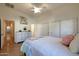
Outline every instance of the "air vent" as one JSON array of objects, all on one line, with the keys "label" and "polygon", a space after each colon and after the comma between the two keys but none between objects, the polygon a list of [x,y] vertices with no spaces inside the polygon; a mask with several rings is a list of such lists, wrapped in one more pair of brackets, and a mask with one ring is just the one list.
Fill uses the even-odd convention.
[{"label": "air vent", "polygon": [[9,3],[5,3],[5,6],[12,8],[14,8],[14,5],[13,5]]}]

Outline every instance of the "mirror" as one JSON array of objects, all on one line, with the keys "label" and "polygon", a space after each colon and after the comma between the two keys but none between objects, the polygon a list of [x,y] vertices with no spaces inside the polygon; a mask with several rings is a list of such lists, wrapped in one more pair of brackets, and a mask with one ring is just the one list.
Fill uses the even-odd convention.
[{"label": "mirror", "polygon": [[6,32],[9,33],[10,31],[10,26],[7,26]]}]

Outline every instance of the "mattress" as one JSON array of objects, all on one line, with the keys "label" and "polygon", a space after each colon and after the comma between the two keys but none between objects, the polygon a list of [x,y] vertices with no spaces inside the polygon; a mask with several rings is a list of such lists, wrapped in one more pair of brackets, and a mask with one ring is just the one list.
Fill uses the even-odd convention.
[{"label": "mattress", "polygon": [[70,49],[62,44],[61,43],[61,38],[51,37],[50,36],[46,36],[42,38],[35,38],[31,39],[33,38],[27,40],[23,43],[21,47],[21,50],[24,54],[25,52],[27,56],[75,56],[78,54],[74,54],[69,50]]}]

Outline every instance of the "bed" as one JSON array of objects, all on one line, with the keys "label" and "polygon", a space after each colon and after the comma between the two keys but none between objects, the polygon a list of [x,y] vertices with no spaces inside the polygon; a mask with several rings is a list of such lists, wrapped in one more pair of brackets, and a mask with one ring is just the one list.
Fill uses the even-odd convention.
[{"label": "bed", "polygon": [[20,51],[24,53],[28,56],[75,56],[78,54],[74,54],[69,50],[70,49],[62,44],[61,43],[61,38],[59,38],[48,36],[44,36],[46,37],[38,38],[30,38],[23,43],[20,50],[22,50]]}]

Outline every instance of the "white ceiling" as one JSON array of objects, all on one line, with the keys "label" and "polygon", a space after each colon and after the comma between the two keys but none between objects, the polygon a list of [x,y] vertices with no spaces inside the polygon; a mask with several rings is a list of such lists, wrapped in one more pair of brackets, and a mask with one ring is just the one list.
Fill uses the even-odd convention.
[{"label": "white ceiling", "polygon": [[[44,4],[38,3],[14,3],[13,6],[14,4],[14,9],[21,12],[26,14],[32,17],[38,16],[38,17],[43,15],[52,10],[54,10],[62,5],[63,5],[65,4],[57,3],[42,3]],[[42,12],[40,13],[42,14],[34,14],[32,11],[32,10],[34,6],[43,8]]]}]

